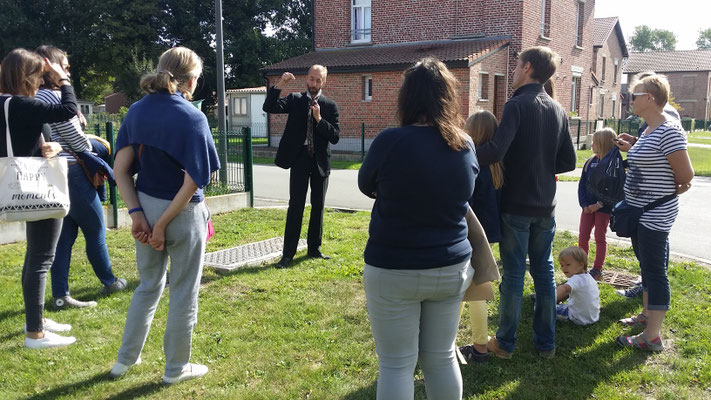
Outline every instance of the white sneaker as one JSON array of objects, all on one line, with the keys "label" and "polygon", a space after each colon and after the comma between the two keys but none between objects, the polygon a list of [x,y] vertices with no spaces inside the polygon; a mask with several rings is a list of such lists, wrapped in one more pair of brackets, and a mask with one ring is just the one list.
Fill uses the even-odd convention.
[{"label": "white sneaker", "polygon": [[75,342],[76,338],[71,336],[67,337],[58,335],[50,331],[44,330],[44,337],[40,339],[33,339],[25,336],[24,346],[33,349],[40,349],[67,346]]},{"label": "white sneaker", "polygon": [[201,377],[208,372],[208,367],[205,365],[189,363],[184,366],[182,371],[179,376],[173,377],[163,376],[163,382],[166,384],[171,384],[180,382]]},{"label": "white sneaker", "polygon": [[[62,324],[54,321],[50,319],[43,319],[43,326],[44,330],[57,333],[62,332],[69,332],[73,327],[69,324]],[[23,333],[27,333],[27,327],[25,324],[24,328]]]},{"label": "white sneaker", "polygon": [[123,375],[132,367],[136,365],[142,364],[142,360],[140,356],[139,356],[135,363],[131,365],[121,364],[123,363],[116,362],[109,373],[110,377],[115,378],[117,378]]}]

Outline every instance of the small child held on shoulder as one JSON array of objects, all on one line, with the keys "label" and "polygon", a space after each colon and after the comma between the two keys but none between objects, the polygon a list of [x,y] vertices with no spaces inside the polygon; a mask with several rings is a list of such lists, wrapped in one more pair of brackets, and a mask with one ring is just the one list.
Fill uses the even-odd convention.
[{"label": "small child held on shoulder", "polygon": [[[557,302],[556,311],[557,319],[563,321],[571,321],[579,325],[588,325],[597,322],[599,318],[600,302],[597,283],[591,275],[587,273],[587,253],[581,248],[577,246],[571,246],[561,251],[558,258],[562,271],[568,279],[567,283],[557,286],[556,290]],[[561,303],[567,299],[568,303]]]},{"label": "small child held on shoulder", "polygon": [[579,205],[583,208],[580,218],[578,244],[588,255],[590,235],[594,226],[595,232],[594,236],[596,248],[595,260],[590,273],[596,281],[601,280],[603,266],[606,256],[607,245],[606,234],[610,219],[610,215],[613,204],[605,204],[591,193],[587,185],[591,171],[596,168],[601,159],[614,147],[614,141],[618,135],[610,128],[606,128],[593,133],[592,148],[594,155],[587,160],[584,164],[578,188]]}]

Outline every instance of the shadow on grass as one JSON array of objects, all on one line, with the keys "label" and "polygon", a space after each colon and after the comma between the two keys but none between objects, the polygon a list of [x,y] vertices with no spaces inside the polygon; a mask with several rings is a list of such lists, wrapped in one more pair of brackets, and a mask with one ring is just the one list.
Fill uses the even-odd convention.
[{"label": "shadow on grass", "polygon": [[4,320],[12,318],[18,315],[24,314],[24,308],[20,308],[12,310],[12,309],[0,312],[0,322],[1,324]]},{"label": "shadow on grass", "polygon": [[[63,396],[70,396],[74,394],[80,394],[82,390],[85,390],[93,386],[101,383],[113,381],[107,373],[103,372],[84,380],[60,386],[25,398],[25,400],[30,400],[51,399]],[[139,386],[130,388],[121,392],[105,398],[106,399],[132,399],[147,396],[168,387],[161,382],[148,382]]]},{"label": "shadow on grass", "polygon": [[[541,359],[535,352],[532,339],[533,301],[524,295],[521,322],[518,328],[519,335],[518,346],[511,361],[492,357],[488,363],[476,363],[460,366],[464,384],[463,398],[477,398],[484,395],[516,399],[538,399],[542,398],[561,399],[586,399],[591,397],[597,387],[620,372],[633,370],[643,363],[650,354],[620,349],[613,339],[597,344],[597,339],[612,327],[618,325],[617,321],[639,309],[641,302],[622,298],[606,302],[599,323],[587,326],[558,322],[556,328],[556,357],[552,360]],[[374,398],[378,382],[374,382],[350,393],[343,398],[353,400]],[[426,398],[425,389],[422,381],[415,381],[415,399]],[[498,325],[496,313],[489,322],[493,326]],[[619,333],[631,334],[620,325]],[[614,356],[620,352],[627,352],[619,357]]]}]

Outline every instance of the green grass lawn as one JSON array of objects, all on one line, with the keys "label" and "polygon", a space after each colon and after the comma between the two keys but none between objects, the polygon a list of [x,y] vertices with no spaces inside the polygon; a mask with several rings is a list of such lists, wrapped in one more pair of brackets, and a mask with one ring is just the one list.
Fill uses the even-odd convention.
[{"label": "green grass lawn", "polygon": [[[70,283],[72,294],[79,299],[98,299],[97,308],[56,312],[47,310],[46,317],[72,324],[77,343],[67,348],[35,351],[22,347],[23,306],[20,279],[24,242],[0,247],[0,398],[51,399],[169,399],[200,398],[223,399],[374,399],[378,364],[367,317],[361,279],[362,259],[370,214],[366,212],[348,213],[326,210],[323,249],[334,258],[327,261],[304,258],[299,252],[292,267],[281,270],[265,265],[222,276],[206,268],[202,281],[198,323],[194,332],[192,361],[209,365],[210,373],[201,379],[168,386],[160,384],[164,365],[162,342],[168,307],[167,294],[161,301],[139,365],[116,381],[105,377],[116,359],[131,291],[99,296],[100,285],[87,262],[81,235],[74,249]],[[672,289],[672,307],[662,333],[669,350],[661,354],[645,354],[620,348],[613,342],[617,335],[631,331],[616,324],[618,319],[641,311],[641,298],[627,300],[616,295],[612,287],[601,285],[601,321],[588,327],[559,323],[556,329],[557,355],[551,362],[535,356],[532,341],[532,302],[528,297],[534,286],[527,279],[518,344],[513,360],[492,359],[488,364],[462,366],[466,399],[650,399],[698,399],[711,397],[711,271],[692,262],[671,262],[669,272]],[[209,243],[208,252],[281,235],[286,211],[245,209],[214,217],[217,234]],[[128,279],[130,291],[138,285],[134,248],[128,229],[108,231],[107,239],[115,273]],[[631,250],[611,246],[606,267],[636,272],[638,267]],[[576,237],[559,232],[554,243],[554,253],[576,242]],[[470,336],[468,318],[461,319],[458,344],[465,344]],[[496,300],[489,307],[490,335],[495,333],[497,317]],[[426,399],[422,375],[416,371],[416,399]],[[563,274],[557,272],[557,282],[564,282]]]},{"label": "green grass lawn", "polygon": [[691,143],[706,144],[711,145],[711,132],[707,131],[695,131],[697,132],[689,133],[688,136],[688,141]]}]

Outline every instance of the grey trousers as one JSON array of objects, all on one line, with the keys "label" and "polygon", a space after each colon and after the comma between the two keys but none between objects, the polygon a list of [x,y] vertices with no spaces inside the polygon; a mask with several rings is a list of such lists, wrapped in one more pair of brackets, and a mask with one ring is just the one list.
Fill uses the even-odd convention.
[{"label": "grey trousers", "polygon": [[[209,214],[204,202],[190,203],[168,224],[165,234],[165,249],[160,251],[136,241],[136,259],[140,282],[133,295],[128,311],[121,347],[118,353],[118,362],[131,366],[139,357],[146,340],[159,301],[165,286],[168,261],[170,257],[170,270],[169,309],[163,344],[166,361],[165,376],[178,376],[190,359],[193,328],[197,322],[198,298],[205,246],[207,225]],[[138,191],[139,202],[149,223],[152,227],[168,206],[171,201],[155,198]]]},{"label": "grey trousers", "polygon": [[414,398],[414,370],[418,361],[424,376],[427,398],[435,400],[461,399],[463,390],[462,379],[455,353],[455,341],[459,319],[459,309],[462,298],[472,279],[473,271],[468,260],[462,263],[439,268],[416,270],[388,269],[365,265],[363,278],[369,317],[379,363],[379,373],[377,385],[377,399],[410,400]]}]

